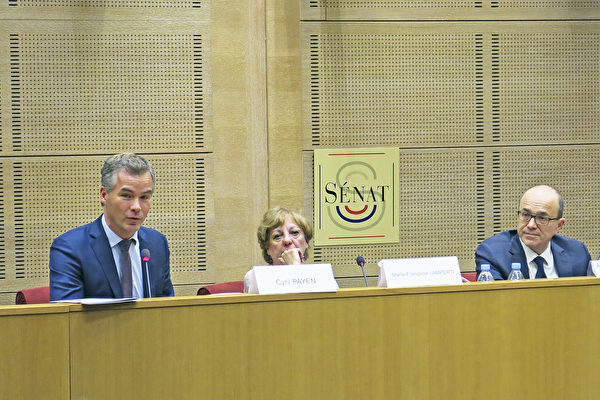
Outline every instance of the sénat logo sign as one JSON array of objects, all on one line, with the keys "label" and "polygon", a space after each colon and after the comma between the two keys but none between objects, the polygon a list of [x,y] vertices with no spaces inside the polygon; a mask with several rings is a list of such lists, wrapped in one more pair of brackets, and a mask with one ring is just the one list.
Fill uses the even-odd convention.
[{"label": "s\u00e9nat logo sign", "polygon": [[329,149],[318,149],[314,151],[314,186],[315,245],[331,245],[393,243],[399,241],[399,227],[397,216],[399,191],[398,184],[398,170],[399,152],[398,148]]}]

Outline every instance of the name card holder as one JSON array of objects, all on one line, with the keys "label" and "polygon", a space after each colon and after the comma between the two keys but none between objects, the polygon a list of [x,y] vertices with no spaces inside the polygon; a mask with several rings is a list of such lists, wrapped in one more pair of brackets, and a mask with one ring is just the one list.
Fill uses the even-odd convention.
[{"label": "name card holder", "polygon": [[378,286],[391,288],[396,287],[405,287],[428,286],[447,285],[462,284],[458,259],[455,255],[446,257],[407,258],[399,259],[384,259],[379,262],[380,272],[378,280]]},{"label": "name card holder", "polygon": [[331,264],[302,264],[298,265],[257,266],[253,267],[254,274],[249,283],[248,293],[266,294],[302,293],[325,292],[336,292],[339,287],[334,278]]}]

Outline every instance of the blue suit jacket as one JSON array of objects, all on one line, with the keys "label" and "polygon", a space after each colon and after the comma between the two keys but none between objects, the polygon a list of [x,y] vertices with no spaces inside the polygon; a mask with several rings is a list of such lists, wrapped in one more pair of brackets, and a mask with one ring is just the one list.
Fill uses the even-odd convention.
[{"label": "blue suit jacket", "polygon": [[[525,278],[529,278],[529,271],[525,254],[516,230],[508,230],[495,235],[483,241],[477,248],[475,253],[476,269],[479,274],[481,263],[489,263],[491,267],[491,272],[496,280],[507,279],[513,262],[520,262],[521,270]],[[554,235],[550,244],[554,259],[554,264],[559,277],[582,276],[587,275],[588,264],[590,260],[590,255],[584,243],[564,236]]]},{"label": "blue suit jacket", "polygon": [[[83,298],[119,298],[123,296],[116,266],[100,217],[93,222],[76,228],[61,235],[53,241],[50,250],[50,297],[52,301],[57,300]],[[148,264],[152,297],[173,296],[174,292],[170,277],[169,251],[166,237],[157,231],[146,227],[141,227],[138,232],[139,249],[149,249],[151,252]],[[143,266],[144,297],[148,297],[146,272]]]}]

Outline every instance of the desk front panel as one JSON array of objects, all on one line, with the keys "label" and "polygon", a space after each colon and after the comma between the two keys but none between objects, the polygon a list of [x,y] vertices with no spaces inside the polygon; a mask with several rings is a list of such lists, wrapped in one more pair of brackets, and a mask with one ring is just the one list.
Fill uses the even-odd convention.
[{"label": "desk front panel", "polygon": [[65,400],[70,399],[69,384],[69,307],[62,305],[23,305],[19,306],[0,306],[0,399],[42,399]]},{"label": "desk front panel", "polygon": [[71,312],[72,399],[79,399],[195,399],[200,396],[222,399],[328,399],[336,398],[413,399],[599,398],[600,388],[595,372],[600,365],[600,345],[596,339],[600,330],[600,288],[594,279],[576,278],[570,281],[476,284],[439,288],[342,290],[336,294],[208,296],[157,300],[90,311]]}]

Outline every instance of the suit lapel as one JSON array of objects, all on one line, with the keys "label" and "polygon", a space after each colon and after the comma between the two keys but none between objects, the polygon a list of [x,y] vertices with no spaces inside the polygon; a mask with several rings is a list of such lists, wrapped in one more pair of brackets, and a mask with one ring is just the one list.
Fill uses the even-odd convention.
[{"label": "suit lapel", "polygon": [[553,255],[554,261],[554,266],[556,270],[559,277],[569,276],[573,276],[573,267],[566,252],[564,248],[557,244],[553,241],[551,241],[551,247]]},{"label": "suit lapel", "polygon": [[121,286],[115,262],[113,257],[111,248],[102,226],[101,217],[94,222],[95,223],[90,231],[91,246],[102,269],[108,281],[112,291],[116,298],[120,298],[123,297]]},{"label": "suit lapel", "polygon": [[[520,242],[518,234],[513,236],[511,243],[510,249],[509,251],[511,255],[510,262],[519,262],[521,265],[521,270],[523,274],[525,279],[529,279],[529,270],[527,262],[523,248]],[[510,274],[511,265],[507,267]]]}]

